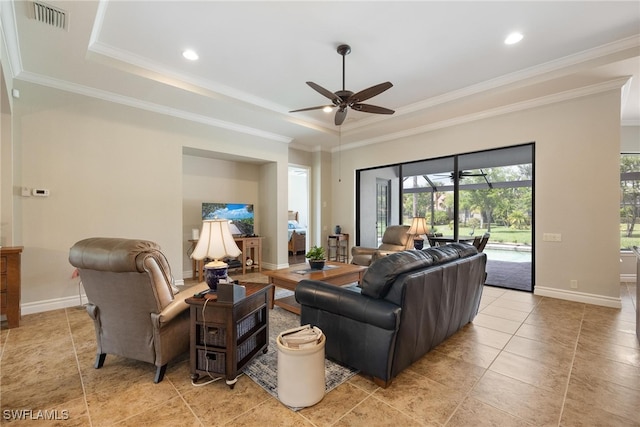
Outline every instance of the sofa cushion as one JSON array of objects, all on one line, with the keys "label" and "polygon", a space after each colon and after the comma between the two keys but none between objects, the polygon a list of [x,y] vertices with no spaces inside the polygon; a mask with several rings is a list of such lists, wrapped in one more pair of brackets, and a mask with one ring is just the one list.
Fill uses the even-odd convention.
[{"label": "sofa cushion", "polygon": [[446,245],[454,249],[458,252],[460,258],[465,258],[474,255],[478,253],[478,251],[476,247],[469,243],[453,243]]},{"label": "sofa cushion", "polygon": [[361,282],[362,294],[375,298],[382,298],[387,294],[392,284],[399,275],[410,271],[444,263],[461,258],[465,258],[478,253],[476,248],[471,245],[463,243],[453,243],[442,246],[436,247],[430,247],[420,251],[411,250],[393,253],[378,259],[372,263],[365,273]]},{"label": "sofa cushion", "polygon": [[[451,244],[423,249],[423,251],[431,255],[435,260],[434,264],[439,264],[461,258],[471,255],[478,252],[471,252],[471,249],[470,249],[466,248],[467,245],[459,243],[451,243]],[[476,249],[472,246],[471,247],[472,249]]]},{"label": "sofa cushion", "polygon": [[365,273],[361,282],[362,294],[375,298],[379,298],[384,297],[397,276],[401,274],[415,269],[427,267],[434,263],[434,259],[432,255],[425,251],[416,251],[412,250],[392,253],[373,262]]}]

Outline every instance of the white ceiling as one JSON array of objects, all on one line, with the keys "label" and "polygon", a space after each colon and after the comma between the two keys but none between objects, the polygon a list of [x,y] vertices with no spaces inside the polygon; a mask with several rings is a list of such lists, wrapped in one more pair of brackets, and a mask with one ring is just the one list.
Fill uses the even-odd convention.
[{"label": "white ceiling", "polygon": [[[317,111],[290,114],[289,110],[325,104],[329,101],[304,83],[310,80],[334,92],[342,88],[342,57],[335,51],[338,44],[347,43],[353,50],[346,58],[346,89],[356,92],[387,80],[395,84],[391,89],[365,102],[397,110],[392,116],[350,112],[341,128],[343,144],[363,144],[386,140],[477,117],[500,113],[625,85],[621,123],[640,126],[640,1],[504,2],[362,1],[350,2],[324,1],[249,2],[243,1],[46,1],[50,5],[66,11],[68,19],[67,31],[33,20],[32,1],[1,2],[2,24],[15,87],[21,90],[21,98],[37,97],[35,83],[283,142],[302,148],[332,150],[338,143],[338,129],[333,123],[333,115]],[[518,45],[507,46],[502,41],[515,29],[526,36]],[[195,62],[186,61],[180,54],[186,47],[196,50],[201,58]]]}]

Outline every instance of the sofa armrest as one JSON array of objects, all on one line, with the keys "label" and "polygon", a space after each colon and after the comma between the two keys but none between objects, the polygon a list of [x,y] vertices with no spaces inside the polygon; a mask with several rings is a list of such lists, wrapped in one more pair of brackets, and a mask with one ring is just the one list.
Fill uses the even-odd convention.
[{"label": "sofa armrest", "polygon": [[378,249],[376,248],[372,248],[355,246],[351,248],[351,252],[352,256],[363,255],[374,255],[375,253]]},{"label": "sofa armrest", "polygon": [[393,250],[376,250],[373,255],[372,258],[371,262],[373,262],[378,259],[382,258],[388,255],[398,252],[399,251]]},{"label": "sofa armrest", "polygon": [[400,307],[388,301],[373,298],[348,289],[318,281],[308,280],[302,280],[296,288],[295,293],[296,300],[303,306],[309,306],[357,321],[365,323],[384,329],[393,331],[398,329],[400,318]]},{"label": "sofa armrest", "polygon": [[176,294],[174,300],[170,303],[159,313],[151,313],[152,322],[156,328],[160,328],[165,324],[169,323],[183,312],[189,307],[185,300],[190,297],[199,292],[208,289],[208,285],[204,282],[188,288]]}]

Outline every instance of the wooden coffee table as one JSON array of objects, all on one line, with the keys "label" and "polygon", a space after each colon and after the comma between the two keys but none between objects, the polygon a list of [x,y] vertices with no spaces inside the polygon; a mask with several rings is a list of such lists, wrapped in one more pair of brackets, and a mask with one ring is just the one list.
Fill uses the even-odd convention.
[{"label": "wooden coffee table", "polygon": [[286,297],[275,300],[275,286],[294,291],[299,282],[305,279],[316,280],[339,286],[362,281],[361,280],[366,267],[352,264],[348,264],[336,262],[327,262],[328,269],[307,271],[310,269],[307,264],[303,264],[284,269],[267,271],[262,273],[269,277],[269,283],[275,285],[271,289],[271,308],[274,304],[294,313],[300,314],[300,306],[295,300],[295,296]]}]

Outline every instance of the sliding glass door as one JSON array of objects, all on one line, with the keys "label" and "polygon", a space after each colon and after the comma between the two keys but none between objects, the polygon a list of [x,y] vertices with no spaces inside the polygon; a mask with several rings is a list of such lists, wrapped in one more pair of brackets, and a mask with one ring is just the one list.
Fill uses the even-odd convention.
[{"label": "sliding glass door", "polygon": [[[410,224],[413,217],[424,216],[427,220],[430,232],[454,240],[471,240],[476,236],[489,234],[489,243],[485,251],[493,265],[501,268],[520,267],[525,265],[502,265],[501,262],[528,262],[528,269],[522,267],[520,275],[529,276],[519,282],[513,278],[501,279],[502,271],[488,276],[488,283],[494,279],[496,286],[511,287],[508,282],[513,282],[513,288],[531,291],[533,280],[532,275],[534,211],[533,193],[534,171],[534,143],[480,152],[467,153],[357,171],[358,181],[356,243],[362,246],[376,247],[387,224]],[[375,201],[367,195],[373,192],[375,184]],[[376,233],[369,233],[364,227],[375,229]]]},{"label": "sliding glass door", "polygon": [[390,181],[387,179],[376,178],[376,231],[377,247],[382,241],[382,237],[389,223],[391,212],[390,196]]}]

